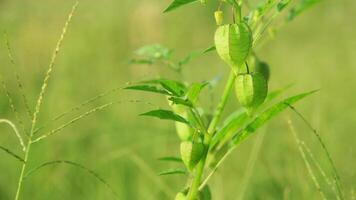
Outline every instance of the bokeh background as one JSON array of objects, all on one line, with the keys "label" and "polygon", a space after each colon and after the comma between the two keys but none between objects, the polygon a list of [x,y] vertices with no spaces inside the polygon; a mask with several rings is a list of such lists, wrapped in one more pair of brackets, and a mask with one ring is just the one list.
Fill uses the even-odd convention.
[{"label": "bokeh background", "polygon": [[[205,8],[196,3],[168,14],[162,14],[162,10],[169,4],[170,0],[86,0],[81,2],[70,27],[57,61],[44,102],[39,120],[40,125],[60,113],[98,94],[113,88],[124,86],[126,82],[163,76],[175,79],[177,74],[161,66],[133,65],[128,64],[134,50],[143,45],[159,43],[174,49],[177,59],[182,58],[190,51],[211,46],[215,25],[213,14],[217,4],[212,3]],[[351,199],[356,188],[356,140],[356,79],[355,0],[333,1],[325,0],[279,30],[275,38],[256,52],[271,65],[272,75],[270,86],[274,90],[294,82],[289,94],[320,88],[317,94],[298,103],[297,107],[320,133],[335,161],[347,199]],[[44,141],[34,145],[30,156],[29,169],[50,160],[72,160],[94,170],[109,183],[122,199],[130,200],[171,199],[184,186],[185,176],[159,177],[157,172],[178,165],[159,162],[157,158],[169,155],[179,155],[179,142],[172,123],[137,116],[153,107],[149,105],[125,102],[131,99],[141,99],[166,108],[166,100],[155,95],[124,91],[120,91],[95,102],[45,129],[51,130],[88,109],[107,102],[121,100],[126,103],[118,104],[86,118]],[[287,125],[287,120],[291,118],[299,135],[308,145],[320,164],[330,176],[330,168],[323,152],[310,131],[292,112],[286,111],[242,145],[229,157],[210,182],[214,200],[254,199],[321,199],[297,149],[297,145]],[[7,32],[17,65],[16,69],[21,76],[30,105],[34,105],[53,50],[73,1],[47,0],[0,0],[0,29]],[[45,167],[25,180],[22,199],[34,200],[93,199],[113,199],[112,194],[105,186],[82,170],[62,164]],[[194,60],[184,68],[183,75],[187,81],[212,80],[217,74],[225,78],[229,70],[214,52]],[[20,162],[0,151],[0,200],[13,199],[20,170]],[[0,51],[0,69],[27,129],[29,124],[14,75],[14,68],[7,57],[6,47],[1,36]],[[21,155],[21,150],[10,128],[0,125],[0,144]],[[15,117],[9,106],[5,93],[0,91],[0,117],[15,121]],[[205,107],[214,105],[221,94],[222,80],[215,90],[215,101],[205,101]],[[238,108],[235,97],[231,96],[225,115]],[[323,191],[332,199],[331,189],[321,180]],[[248,164],[255,154],[256,162]],[[260,149],[256,152],[256,145],[260,143]]]}]

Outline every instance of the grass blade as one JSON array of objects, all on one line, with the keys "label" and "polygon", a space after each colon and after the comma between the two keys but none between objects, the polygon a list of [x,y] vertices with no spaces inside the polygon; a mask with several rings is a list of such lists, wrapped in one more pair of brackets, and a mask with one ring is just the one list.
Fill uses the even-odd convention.
[{"label": "grass blade", "polygon": [[185,175],[187,173],[185,169],[179,168],[175,168],[177,169],[170,169],[162,171],[158,174],[159,176],[172,175],[181,174]]},{"label": "grass blade", "polygon": [[8,149],[2,146],[0,146],[1,151],[2,150],[11,156],[24,163],[25,163],[24,159],[19,156]]},{"label": "grass blade", "polygon": [[107,187],[118,200],[118,195],[108,183],[107,181],[106,181],[94,171],[82,165],[75,162],[64,160],[56,160],[54,161],[50,161],[42,164],[35,168],[31,170],[24,176],[24,180],[25,180],[30,176],[41,169],[48,166],[60,164],[65,164],[76,167],[77,168],[83,170],[94,177],[96,179],[101,183]]}]

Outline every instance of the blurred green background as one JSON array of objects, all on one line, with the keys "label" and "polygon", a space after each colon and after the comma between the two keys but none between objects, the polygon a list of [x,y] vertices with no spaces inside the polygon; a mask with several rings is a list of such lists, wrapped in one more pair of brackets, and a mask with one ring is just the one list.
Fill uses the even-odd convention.
[{"label": "blurred green background", "polygon": [[[81,2],[70,27],[57,61],[56,67],[46,94],[39,121],[40,125],[60,113],[100,93],[123,85],[127,82],[161,76],[175,79],[178,75],[161,66],[129,65],[128,61],[132,56],[132,51],[143,45],[159,43],[175,49],[176,58],[182,58],[190,51],[211,46],[215,25],[213,14],[216,7],[215,2],[205,8],[196,3],[168,14],[162,14],[162,10],[169,4],[170,0],[86,0]],[[275,38],[257,52],[262,59],[270,62],[272,73],[270,88],[277,89],[295,82],[289,94],[320,88],[320,92],[296,105],[320,133],[335,160],[347,199],[351,199],[356,183],[356,151],[355,147],[356,113],[356,66],[356,39],[355,12],[356,2],[351,0],[333,1],[325,0],[282,28]],[[34,145],[30,156],[29,169],[51,160],[72,160],[94,170],[109,183],[122,199],[132,200],[171,199],[184,186],[185,178],[180,176],[159,177],[157,172],[176,165],[158,162],[157,158],[169,155],[179,155],[179,141],[176,135],[173,123],[138,117],[139,113],[149,110],[152,106],[135,103],[121,103],[90,116],[41,142]],[[287,125],[287,119],[292,119],[299,135],[309,145],[318,161],[331,177],[328,163],[315,138],[303,123],[291,111],[286,111],[259,132],[260,136],[256,135],[239,147],[227,160],[210,181],[214,200],[253,199],[321,199],[297,149],[297,145]],[[73,1],[47,0],[0,0],[0,28],[8,33],[17,66],[17,70],[22,77],[26,94],[33,108],[53,50]],[[22,199],[34,200],[85,199],[113,199],[112,194],[105,186],[82,170],[63,164],[46,167],[25,180]],[[183,75],[187,81],[210,80],[219,74],[226,78],[229,68],[212,53],[196,59],[184,68]],[[20,162],[0,151],[0,200],[13,199],[20,170]],[[121,91],[104,98],[52,125],[45,130],[51,130],[88,109],[111,101],[141,99],[166,108],[166,100],[155,95]],[[6,45],[0,42],[0,68],[27,129],[29,124],[16,84],[13,69],[7,57]],[[0,124],[0,144],[21,155],[21,150],[10,128]],[[0,117],[15,121],[15,117],[9,106],[5,93],[0,91]],[[256,141],[263,141],[255,165],[247,166]],[[215,102],[205,101],[207,107],[217,102],[224,80],[215,90]],[[232,96],[225,114],[237,109],[236,99]],[[322,182],[323,191],[333,199],[330,188]]]}]

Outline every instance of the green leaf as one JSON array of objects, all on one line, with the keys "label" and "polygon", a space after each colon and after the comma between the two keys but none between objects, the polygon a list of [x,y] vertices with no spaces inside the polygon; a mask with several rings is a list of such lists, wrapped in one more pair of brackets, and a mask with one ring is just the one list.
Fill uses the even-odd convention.
[{"label": "green leaf", "polygon": [[249,118],[245,110],[240,109],[229,116],[229,117],[226,121],[223,126],[214,136],[212,140],[210,145],[210,149],[214,149],[220,142],[222,144],[226,142],[225,140],[230,139],[233,134],[245,123],[246,123],[246,120],[249,119]]},{"label": "green leaf", "polygon": [[162,171],[159,173],[160,176],[169,175],[181,174],[185,174],[187,173],[185,169],[179,168],[175,168],[177,169],[170,169]]},{"label": "green leaf", "polygon": [[174,0],[164,11],[164,13],[169,12],[178,8],[184,5],[197,1],[198,0]]},{"label": "green leaf", "polygon": [[284,110],[289,107],[289,105],[293,104],[302,99],[316,92],[318,90],[315,90],[310,92],[304,93],[290,97],[278,103],[266,110],[260,114],[250,123],[242,130],[235,135],[232,141],[232,146],[234,146],[238,145],[238,144],[249,136],[271,119]]},{"label": "green leaf", "polygon": [[187,98],[194,106],[198,100],[199,95],[204,87],[208,85],[210,83],[206,82],[202,82],[204,83],[193,83],[189,88],[186,95]]},{"label": "green leaf", "polygon": [[155,80],[150,80],[141,82],[141,83],[150,84],[159,84],[165,89],[171,93],[172,95],[180,97],[184,96],[184,95],[186,91],[186,87],[184,84],[177,81],[170,80],[166,79],[153,79]]},{"label": "green leaf", "polygon": [[167,95],[169,95],[171,94],[164,90],[163,90],[151,85],[136,85],[132,86],[129,86],[123,89],[133,90],[137,90],[156,93]]},{"label": "green leaf", "polygon": [[[217,133],[213,136],[210,147],[211,150],[215,149],[219,143],[219,147],[230,139],[231,139],[232,135],[238,131],[250,118],[244,109],[239,109],[228,116],[223,125],[221,129],[217,131]],[[282,94],[294,84],[290,84],[281,89],[275,90],[269,93],[264,104],[264,105],[271,101]]]},{"label": "green leaf", "polygon": [[265,1],[266,2],[260,4],[255,11],[257,15],[258,18],[259,16],[259,18],[264,16],[265,15],[274,7],[276,0],[269,0]]},{"label": "green leaf", "polygon": [[212,199],[212,195],[210,189],[208,185],[206,185],[199,193],[199,200],[210,200]]},{"label": "green leaf", "polygon": [[207,53],[213,51],[217,50],[216,49],[215,45],[212,46],[204,50],[203,53]]},{"label": "green leaf", "polygon": [[265,103],[266,101],[266,103],[271,101],[285,92],[293,86],[295,84],[290,84],[286,86],[280,89],[279,89],[272,91],[267,95],[266,99]]},{"label": "green leaf", "polygon": [[174,104],[179,105],[183,105],[189,107],[193,107],[192,103],[188,100],[183,98],[177,97],[171,97],[167,100],[169,100]]},{"label": "green leaf", "polygon": [[290,21],[294,19],[297,16],[311,7],[316,4],[322,1],[320,0],[302,0],[302,1],[289,11],[287,18],[288,21]]},{"label": "green leaf", "polygon": [[234,0],[225,0],[226,2],[235,7],[238,7],[239,6],[237,2]]},{"label": "green leaf", "polygon": [[140,48],[135,51],[135,54],[139,56],[145,57],[145,58],[153,60],[158,59],[170,59],[170,58],[172,54],[173,50],[163,46],[159,44],[155,44],[151,45],[147,45]]},{"label": "green leaf", "polygon": [[176,162],[182,163],[183,162],[181,158],[179,157],[169,156],[167,157],[162,157],[157,160],[161,161]]},{"label": "green leaf", "polygon": [[188,64],[190,61],[199,56],[203,54],[205,52],[199,51],[193,51],[191,52],[183,59],[178,62],[178,64],[181,68],[184,65]]},{"label": "green leaf", "polygon": [[291,1],[292,0],[279,0],[281,1],[277,4],[277,8],[278,12],[280,12],[284,10],[289,4]]},{"label": "green leaf", "polygon": [[187,124],[189,124],[189,122],[187,120],[180,116],[176,114],[171,111],[167,110],[159,109],[157,110],[153,110],[139,115],[142,116],[148,116],[155,117],[161,119],[167,120],[171,120]]}]

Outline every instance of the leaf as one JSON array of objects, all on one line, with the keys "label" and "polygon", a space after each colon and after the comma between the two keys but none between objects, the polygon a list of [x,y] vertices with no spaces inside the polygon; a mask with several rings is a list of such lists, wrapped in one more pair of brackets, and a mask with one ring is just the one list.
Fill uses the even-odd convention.
[{"label": "leaf", "polygon": [[292,84],[294,83],[290,84],[280,89],[272,91],[267,95],[266,100],[265,102],[269,102],[271,101],[282,94],[293,86],[295,84]]},{"label": "leaf", "polygon": [[264,16],[265,15],[272,9],[274,5],[276,0],[268,0],[263,3],[259,5],[255,11],[257,15],[258,18],[259,16],[259,18]]},{"label": "leaf", "polygon": [[199,193],[199,198],[200,196],[199,200],[211,200],[212,198],[211,190],[210,189],[208,185],[207,184],[204,188],[203,187]]},{"label": "leaf", "polygon": [[193,51],[191,52],[183,59],[178,62],[178,64],[181,68],[184,65],[188,64],[190,61],[199,56],[205,53],[201,51]]},{"label": "leaf", "polygon": [[203,53],[207,53],[213,51],[217,50],[216,49],[215,45],[212,46],[204,50]]},{"label": "leaf", "polygon": [[133,90],[137,90],[150,92],[162,94],[166,95],[170,95],[171,94],[164,90],[163,90],[151,85],[136,85],[132,86],[129,86],[123,89]]},{"label": "leaf", "polygon": [[167,110],[160,109],[156,110],[153,110],[139,115],[142,116],[148,116],[155,117],[161,119],[167,120],[171,120],[183,123],[189,124],[189,122],[187,120],[180,116],[176,114],[171,111]]},{"label": "leaf", "polygon": [[[234,133],[236,132],[250,119],[244,109],[239,109],[231,114],[225,121],[221,129],[217,131],[217,132],[212,139],[210,147],[211,151],[212,150],[217,147],[217,144],[223,144],[229,140],[233,134]],[[281,89],[275,90],[271,92],[268,95],[265,102],[264,101],[264,105],[271,101],[282,94],[294,84],[290,84]]]},{"label": "leaf", "polygon": [[166,79],[153,79],[155,80],[150,80],[141,82],[141,83],[150,84],[158,84],[162,86],[162,87],[168,91],[173,95],[181,97],[185,94],[186,90],[186,86],[184,84],[177,81],[170,80]]},{"label": "leaf", "polygon": [[226,2],[235,7],[238,7],[239,6],[237,2],[234,0],[226,0]]},{"label": "leaf", "polygon": [[164,11],[164,13],[166,13],[176,9],[184,5],[197,1],[198,0],[173,0],[173,1]]},{"label": "leaf", "polygon": [[215,148],[217,144],[221,143],[222,144],[226,142],[222,140],[230,139],[233,134],[245,123],[248,118],[249,120],[249,118],[245,110],[239,109],[241,110],[239,110],[235,112],[231,115],[229,117],[226,121],[223,126],[214,136],[212,140],[210,145],[210,149],[214,149]]},{"label": "leaf", "polygon": [[162,161],[177,162],[182,163],[183,162],[181,158],[179,157],[170,156],[168,157],[162,157],[157,160]]},{"label": "leaf", "polygon": [[277,8],[278,12],[280,12],[284,10],[289,4],[291,1],[292,0],[279,0],[281,1],[277,4]]},{"label": "leaf", "polygon": [[129,64],[144,64],[151,65],[155,62],[151,61],[153,60],[142,58],[138,59],[131,59],[129,62]]},{"label": "leaf", "polygon": [[167,100],[170,100],[173,104],[182,105],[189,107],[193,107],[192,103],[188,100],[183,98],[177,97],[171,97]]},{"label": "leaf", "polygon": [[185,169],[179,168],[175,168],[177,169],[170,169],[162,171],[158,174],[161,176],[168,175],[181,174],[185,174],[187,173]]},{"label": "leaf", "polygon": [[263,112],[258,116],[242,130],[235,135],[232,141],[232,146],[234,146],[238,145],[238,144],[249,136],[271,119],[284,110],[289,107],[289,105],[293,104],[302,99],[316,92],[318,90],[313,90],[313,91],[293,96],[281,101]]},{"label": "leaf", "polygon": [[147,45],[140,48],[135,51],[135,54],[139,56],[145,57],[145,58],[150,60],[161,59],[168,59],[171,57],[173,50],[163,46],[159,44],[154,44],[152,45]]},{"label": "leaf", "polygon": [[203,88],[209,84],[208,82],[204,82],[202,83],[193,83],[189,88],[186,95],[187,98],[193,105],[196,104],[196,103],[198,99],[199,95]]},{"label": "leaf", "polygon": [[291,21],[292,20],[297,16],[311,7],[316,4],[322,1],[320,0],[302,0],[302,1],[290,10],[287,16],[287,21]]}]

